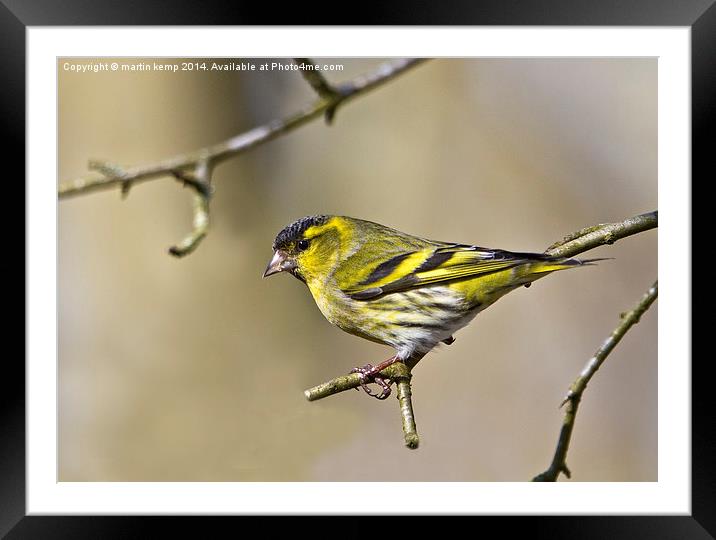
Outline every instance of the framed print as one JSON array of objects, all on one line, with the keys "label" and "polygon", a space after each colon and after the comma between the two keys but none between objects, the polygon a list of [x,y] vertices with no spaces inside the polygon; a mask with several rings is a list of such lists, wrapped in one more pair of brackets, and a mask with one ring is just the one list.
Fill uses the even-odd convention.
[{"label": "framed print", "polygon": [[[714,7],[696,2],[676,9],[625,9],[624,18],[562,6],[550,15],[499,8],[460,27],[306,27],[190,26],[187,7],[167,15],[149,7],[145,26],[126,26],[136,15],[111,11],[58,12],[12,6],[2,24],[8,53],[7,118],[19,154],[26,94],[26,296],[26,370],[17,366],[3,424],[4,531],[12,537],[51,535],[70,514],[75,537],[106,526],[125,535],[139,518],[86,518],[103,515],[543,515],[554,536],[564,536],[576,520],[589,520],[591,532],[619,537],[649,530],[658,537],[708,535],[712,530],[711,422],[699,421],[707,378],[691,360],[691,174],[701,174],[712,115]],[[415,23],[447,21],[448,13],[417,13]],[[211,26],[224,8],[191,21]]]}]

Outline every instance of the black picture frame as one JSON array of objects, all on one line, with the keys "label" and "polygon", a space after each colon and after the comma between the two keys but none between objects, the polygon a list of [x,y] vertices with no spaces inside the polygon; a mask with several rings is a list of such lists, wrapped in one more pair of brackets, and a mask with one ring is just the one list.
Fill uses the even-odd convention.
[{"label": "black picture frame", "polygon": [[[357,10],[349,24],[490,25],[640,26],[689,26],[692,33],[692,176],[706,178],[711,150],[708,134],[713,131],[716,102],[716,8],[713,0],[602,0],[580,0],[540,1],[494,0],[490,2],[455,2],[449,5],[439,2],[384,4]],[[319,6],[271,8],[260,14],[234,2],[175,3],[170,0],[146,0],[142,3],[80,0],[50,1],[1,0],[0,7],[0,50],[4,59],[0,99],[6,156],[24,156],[25,134],[25,32],[27,26],[133,25],[316,24],[315,15]],[[196,533],[206,538],[208,530],[229,525],[226,518],[203,518],[198,522],[182,517],[139,517],[25,516],[25,367],[18,355],[6,354],[3,364],[3,388],[0,398],[0,533],[8,538],[101,538],[148,536],[159,530],[165,536],[179,526],[184,534]],[[705,356],[692,364],[692,512],[690,516],[641,516],[482,518],[500,527],[502,536],[520,529],[538,532],[550,538],[714,538],[716,534],[716,478],[713,465],[716,452],[716,430],[709,414],[713,394]],[[14,284],[22,268],[23,285],[25,281],[24,241],[16,231],[5,234],[2,268],[8,275],[4,282],[12,292],[20,290]],[[24,160],[7,158],[6,163],[5,200],[24,201],[24,185],[16,180],[25,176]],[[8,310],[12,321],[3,326],[7,345],[22,332],[12,326],[24,324],[25,318]],[[282,518],[284,526],[300,529],[307,518]],[[410,529],[424,526],[419,516],[405,525]],[[364,521],[346,530],[359,534],[366,526]],[[261,528],[268,518],[245,518]],[[684,246],[682,253],[691,255],[690,246]],[[337,18],[327,24],[347,24]],[[24,204],[15,203],[15,209],[24,210]]]}]

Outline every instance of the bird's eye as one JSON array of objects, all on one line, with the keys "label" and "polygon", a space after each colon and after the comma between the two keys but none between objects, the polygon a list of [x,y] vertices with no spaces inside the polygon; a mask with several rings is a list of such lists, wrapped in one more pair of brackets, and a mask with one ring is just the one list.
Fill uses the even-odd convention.
[{"label": "bird's eye", "polygon": [[297,246],[298,250],[300,251],[304,251],[309,247],[309,243],[308,240],[303,239],[298,241]]}]

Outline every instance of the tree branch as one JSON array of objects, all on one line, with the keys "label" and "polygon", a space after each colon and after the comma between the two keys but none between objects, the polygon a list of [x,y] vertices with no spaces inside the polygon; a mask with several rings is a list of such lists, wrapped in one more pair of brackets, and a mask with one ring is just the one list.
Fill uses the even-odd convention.
[{"label": "tree branch", "polygon": [[175,156],[154,164],[124,169],[121,175],[111,174],[109,170],[101,176],[92,175],[78,178],[61,183],[58,190],[59,197],[63,198],[87,193],[94,190],[111,188],[121,183],[143,181],[170,174],[175,170],[181,170],[193,167],[202,159],[207,159],[214,165],[226,159],[247,151],[301,126],[321,115],[329,106],[344,102],[359,96],[384,83],[388,82],[412,67],[417,65],[425,59],[409,59],[382,66],[375,72],[340,85],[340,95],[329,101],[321,99],[289,117],[282,119],[277,119],[231,138],[223,142],[192,152]]},{"label": "tree branch", "polygon": [[325,111],[325,120],[328,125],[332,123],[337,107],[341,100],[341,93],[328,82],[319,71],[319,67],[314,62],[307,58],[296,58],[294,60],[301,69],[301,73],[305,79],[321,98],[331,104]]},{"label": "tree branch", "polygon": [[[204,162],[209,171],[224,160],[238,155],[296,129],[323,114],[330,123],[338,106],[392,80],[409,69],[420,64],[425,59],[403,59],[380,67],[374,72],[336,86],[329,85],[318,71],[300,70],[304,77],[319,94],[319,99],[291,116],[274,120],[217,144],[192,152],[175,156],[153,164],[125,168],[95,160],[90,161],[89,168],[100,173],[77,178],[60,183],[57,196],[64,198],[88,193],[99,190],[121,186],[123,195],[127,194],[129,187],[137,183],[171,175],[186,182],[196,188],[199,184],[193,180],[187,182],[188,170],[196,169]],[[192,235],[170,250],[173,255],[181,256],[191,252],[206,234],[208,225],[208,197],[197,194],[194,201],[194,227]],[[309,59],[300,59],[313,65]],[[201,181],[205,186],[211,183]]]},{"label": "tree branch", "polygon": [[[625,219],[621,222],[601,224],[586,228],[566,236],[564,239],[551,245],[544,253],[548,255],[569,257],[606,244],[612,244],[620,239],[657,227],[659,214],[655,211]],[[403,422],[406,446],[417,449],[418,441],[411,401],[410,380],[405,374],[411,375],[413,369],[424,355],[410,358],[405,364],[396,362],[379,373],[384,378],[398,380],[398,396]],[[340,376],[305,391],[304,394],[309,401],[315,401],[360,386],[361,376],[356,373]],[[414,447],[409,441],[414,441]]]},{"label": "tree branch", "polygon": [[603,245],[610,245],[623,238],[658,227],[658,212],[654,211],[632,217],[620,222],[601,224],[582,229],[565,237],[560,241],[550,245],[544,253],[548,255],[562,257],[570,257]]},{"label": "tree branch", "polygon": [[[304,391],[304,394],[308,401],[316,401],[344,391],[359,387],[361,383],[361,375],[358,373],[350,373],[350,374],[337,377],[331,380]],[[403,373],[404,373],[400,364],[405,365],[411,370],[420,360],[424,355],[411,357],[406,363],[396,362],[381,371],[380,374],[383,378],[394,379],[400,378]]]},{"label": "tree branch", "polygon": [[[410,381],[412,377],[411,371],[425,355],[421,354],[415,354],[405,362],[396,362],[379,372],[382,377],[396,381],[397,389],[397,396],[401,413],[405,444],[408,448],[415,449],[419,446],[419,439],[415,422],[411,396]],[[354,388],[358,388],[361,384],[361,376],[357,373],[352,373],[347,375],[341,376],[307,390],[303,393],[309,401],[314,401]]]},{"label": "tree branch", "polygon": [[405,445],[411,449],[417,449],[419,445],[419,438],[415,421],[411,396],[412,396],[410,380],[412,376],[406,365],[399,361],[398,366],[402,371],[401,377],[397,379],[397,397],[399,404],[401,414]]},{"label": "tree branch", "polygon": [[570,479],[571,474],[566,464],[566,458],[580,400],[589,382],[608,356],[632,326],[638,323],[642,315],[646,312],[658,296],[658,280],[651,287],[635,307],[631,311],[621,314],[621,322],[588,362],[583,370],[571,386],[560,407],[566,403],[567,406],[555,453],[551,464],[547,470],[533,478],[533,481],[556,481],[560,473],[564,473]]},{"label": "tree branch", "polygon": [[194,197],[193,206],[194,215],[193,220],[193,231],[188,235],[178,244],[169,248],[169,253],[180,258],[192,252],[197,247],[199,243],[207,234],[209,225],[209,203],[212,193],[211,179],[212,173],[212,168],[208,159],[199,161],[192,177],[180,171],[174,171],[173,174],[178,178],[184,181],[196,190]]},{"label": "tree branch", "polygon": [[316,92],[321,97],[328,100],[333,100],[336,96],[337,92],[323,76],[319,70],[319,67],[310,58],[295,58],[294,61],[301,69],[301,73],[304,78]]}]

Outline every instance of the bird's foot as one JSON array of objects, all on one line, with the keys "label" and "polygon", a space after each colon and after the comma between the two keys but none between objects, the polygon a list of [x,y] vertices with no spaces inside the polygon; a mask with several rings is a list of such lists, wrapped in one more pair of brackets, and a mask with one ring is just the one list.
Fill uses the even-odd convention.
[{"label": "bird's foot", "polygon": [[[380,400],[384,400],[391,394],[391,390],[390,386],[393,382],[390,378],[380,377],[379,372],[387,366],[380,364],[377,366],[373,366],[369,364],[364,365],[366,366],[353,368],[350,373],[359,373],[361,378],[360,386],[368,395]],[[381,387],[381,392],[378,394],[372,392],[368,385],[371,383],[375,383]]]}]

